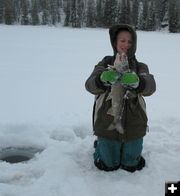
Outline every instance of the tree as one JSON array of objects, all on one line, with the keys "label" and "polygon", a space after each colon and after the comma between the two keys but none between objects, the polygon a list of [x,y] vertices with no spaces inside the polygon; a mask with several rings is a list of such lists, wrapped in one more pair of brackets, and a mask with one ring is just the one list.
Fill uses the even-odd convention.
[{"label": "tree", "polygon": [[72,27],[81,27],[83,23],[83,19],[84,5],[83,0],[72,0],[71,12],[70,16],[71,20],[70,20]]},{"label": "tree", "polygon": [[3,23],[4,21],[4,0],[0,0],[0,23]]},{"label": "tree", "polygon": [[103,26],[103,22],[104,10],[104,1],[102,0],[97,0],[96,3],[96,24],[98,27],[102,27]]},{"label": "tree", "polygon": [[131,24],[135,27],[137,27],[138,23],[138,19],[139,7],[138,0],[134,0],[132,3],[132,7],[131,18]]},{"label": "tree", "polygon": [[151,2],[149,2],[148,10],[147,17],[146,21],[145,30],[150,31],[154,31],[156,27],[155,18],[155,4],[152,0]]},{"label": "tree", "polygon": [[62,1],[64,0],[57,0],[57,23],[60,23],[61,21],[61,14],[63,3]]},{"label": "tree", "polygon": [[96,16],[95,1],[93,0],[88,0],[87,7],[87,13],[86,26],[89,27],[95,27],[96,25]]},{"label": "tree", "polygon": [[31,15],[32,21],[32,25],[38,25],[39,23],[38,8],[38,0],[32,0],[32,6]]},{"label": "tree", "polygon": [[142,30],[146,30],[146,24],[148,12],[148,2],[149,1],[145,0],[144,3],[140,2],[140,6],[139,10],[140,10],[139,14],[141,14],[139,16],[138,29]]},{"label": "tree", "polygon": [[50,24],[50,9],[49,0],[41,0],[40,3],[41,8],[40,6],[41,12],[41,24],[44,25]]},{"label": "tree", "polygon": [[179,4],[178,0],[173,0],[169,1],[169,31],[173,33],[180,32],[180,10],[179,6],[180,2]]},{"label": "tree", "polygon": [[161,25],[161,28],[165,28],[169,26],[168,21],[168,2],[169,1],[165,0],[163,2],[163,13],[161,23],[160,27]]},{"label": "tree", "polygon": [[104,10],[104,25],[105,27],[109,27],[115,24],[117,20],[117,0],[107,0],[105,1]]},{"label": "tree", "polygon": [[51,20],[51,22],[50,23],[54,25],[57,23],[60,23],[61,21],[61,15],[60,11],[61,13],[60,5],[61,5],[59,0],[49,0],[49,13]]},{"label": "tree", "polygon": [[4,3],[4,18],[5,24],[11,25],[11,23],[12,25],[14,21],[13,8],[13,4],[12,0],[5,0]]},{"label": "tree", "polygon": [[29,15],[29,2],[26,0],[20,0],[20,4],[21,12],[20,10],[21,14],[21,24],[24,25],[28,25],[30,23],[29,20],[28,13]]},{"label": "tree", "polygon": [[70,26],[71,14],[71,7],[72,3],[71,0],[67,0],[64,4],[64,8],[63,6],[65,14],[64,26]]},{"label": "tree", "polygon": [[85,16],[84,11],[84,1],[82,0],[77,0],[77,27],[82,27],[83,26],[84,16]]},{"label": "tree", "polygon": [[77,27],[77,0],[72,0],[71,11],[70,19],[71,18],[70,20],[72,27]]},{"label": "tree", "polygon": [[56,0],[50,0],[49,4],[50,6],[49,7],[50,11],[49,9],[50,13],[51,19],[51,24],[55,25],[57,23],[58,19],[57,8],[57,4]]},{"label": "tree", "polygon": [[119,23],[123,23],[130,24],[130,20],[131,22],[130,17],[130,1],[128,0],[122,0],[121,4],[120,5],[120,13],[118,17],[118,21]]}]

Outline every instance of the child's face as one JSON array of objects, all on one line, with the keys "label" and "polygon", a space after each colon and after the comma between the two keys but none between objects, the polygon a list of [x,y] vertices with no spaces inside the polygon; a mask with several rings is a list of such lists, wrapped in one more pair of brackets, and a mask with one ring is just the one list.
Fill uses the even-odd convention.
[{"label": "child's face", "polygon": [[131,33],[130,33],[127,31],[121,31],[117,36],[116,48],[118,53],[120,54],[125,53],[127,54],[128,50],[132,47],[132,37]]}]

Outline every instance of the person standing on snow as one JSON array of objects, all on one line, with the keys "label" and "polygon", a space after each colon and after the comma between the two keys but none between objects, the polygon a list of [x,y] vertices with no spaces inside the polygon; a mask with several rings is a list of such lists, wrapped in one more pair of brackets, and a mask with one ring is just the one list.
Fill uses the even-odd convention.
[{"label": "person standing on snow", "polygon": [[135,56],[137,37],[136,33],[130,25],[124,24],[112,26],[109,30],[111,44],[114,52],[114,56],[106,56],[96,65],[92,73],[85,83],[86,90],[95,95],[95,100],[93,110],[93,130],[97,138],[94,143],[95,150],[94,155],[94,163],[97,168],[106,171],[112,171],[120,168],[130,172],[133,172],[137,170],[141,170],[145,165],[145,160],[141,155],[143,147],[143,138],[148,130],[146,110],[146,106],[143,97],[152,95],[156,89],[155,81],[153,75],[149,73],[149,70],[146,64],[137,61]]}]

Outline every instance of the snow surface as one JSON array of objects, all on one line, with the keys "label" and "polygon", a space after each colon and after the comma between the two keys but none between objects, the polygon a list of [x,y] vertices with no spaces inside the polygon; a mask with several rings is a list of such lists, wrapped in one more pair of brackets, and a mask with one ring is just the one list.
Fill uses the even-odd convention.
[{"label": "snow surface", "polygon": [[92,133],[91,116],[94,97],[85,90],[84,84],[93,69],[94,65],[106,55],[112,55],[112,50],[107,29],[75,29],[59,27],[6,26],[0,24],[0,149],[7,147],[34,147],[44,149],[41,153],[37,153],[33,159],[26,163],[11,164],[4,162],[0,162],[0,196],[35,196],[39,195],[50,196],[121,196],[163,196],[165,191],[165,181],[173,181],[180,180],[180,118],[179,114],[180,108],[180,94],[179,90],[180,82],[179,76],[180,68],[180,60],[179,56],[180,46],[180,34],[171,34],[164,32],[144,32],[138,31],[138,44],[137,59],[148,64],[150,72],[154,74],[157,84],[157,91],[152,97],[146,97],[150,131],[145,138],[143,154],[148,164],[142,171],[138,171],[132,174],[121,170],[107,173],[96,169],[93,163],[93,142],[95,138]]}]

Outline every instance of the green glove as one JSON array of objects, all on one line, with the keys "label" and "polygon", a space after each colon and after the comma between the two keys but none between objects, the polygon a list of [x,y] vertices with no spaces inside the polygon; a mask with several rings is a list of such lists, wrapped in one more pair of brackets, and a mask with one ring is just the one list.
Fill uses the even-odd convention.
[{"label": "green glove", "polygon": [[123,74],[120,80],[120,82],[123,86],[131,88],[137,88],[139,84],[139,79],[138,75],[134,72],[127,72]]},{"label": "green glove", "polygon": [[120,79],[120,74],[117,72],[113,70],[110,70],[102,72],[102,74],[100,76],[101,81],[105,83],[109,83],[113,84],[118,81],[119,77]]}]

